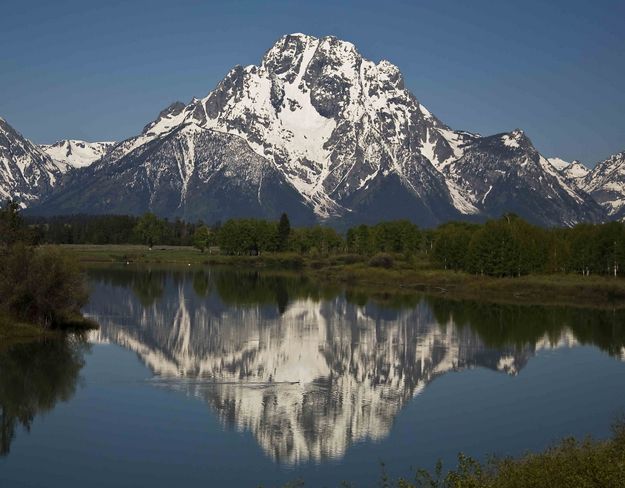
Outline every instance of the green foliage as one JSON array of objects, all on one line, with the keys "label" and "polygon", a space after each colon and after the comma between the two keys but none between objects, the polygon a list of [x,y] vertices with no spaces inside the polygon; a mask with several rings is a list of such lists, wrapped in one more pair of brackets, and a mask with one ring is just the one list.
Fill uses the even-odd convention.
[{"label": "green foliage", "polygon": [[[210,227],[201,223],[191,224],[178,219],[172,222],[147,214],[140,218],[128,216],[75,216],[30,221],[27,233],[22,227],[20,240],[27,238],[50,243],[138,244],[193,245],[202,251],[217,244],[223,254],[233,256],[256,256],[267,253],[288,252],[315,258],[334,256],[346,253],[366,259],[379,253],[389,253],[397,261],[415,264],[427,262],[435,268],[498,277],[516,277],[531,274],[550,274],[573,273],[585,275],[621,276],[625,274],[625,224],[618,222],[602,224],[580,224],[570,228],[547,229],[535,226],[512,214],[480,224],[451,222],[434,229],[423,230],[406,220],[383,222],[373,225],[360,225],[349,229],[344,237],[331,227],[317,226],[292,229],[287,215],[283,213],[279,221],[236,219]],[[15,204],[8,202],[0,213],[1,243],[15,240],[15,230],[20,219]]]},{"label": "green foliage", "polygon": [[14,201],[8,198],[0,210],[0,245],[10,246],[19,241],[29,241],[33,238],[28,233],[24,225],[23,219],[19,213],[19,205]]},{"label": "green foliage", "polygon": [[24,321],[48,327],[62,326],[80,316],[80,309],[86,303],[88,295],[84,278],[78,266],[66,255],[54,248],[36,249],[17,242],[0,255],[0,310],[6,314]]},{"label": "green foliage", "polygon": [[72,259],[55,248],[37,248],[29,245],[32,237],[19,214],[19,206],[8,200],[6,205],[0,212],[0,228],[4,246],[0,247],[0,314],[15,320],[47,327],[76,326],[84,321],[83,325],[89,325],[82,318],[80,310],[87,300],[88,295],[85,281],[81,271]]},{"label": "green foliage", "polygon": [[514,215],[506,215],[500,219],[488,221],[481,225],[454,223],[442,225],[433,231],[431,261],[436,267],[498,277],[571,272],[585,275],[598,274],[618,276],[622,274],[625,263],[625,225],[615,222],[604,224],[582,224],[566,229],[545,229],[530,224]]},{"label": "green foliage", "polygon": [[241,219],[237,220],[231,219],[219,228],[217,239],[218,244],[222,253],[232,255],[258,255],[263,252],[272,251],[277,251],[277,225],[273,222],[269,222],[264,220],[246,219]]},{"label": "green foliage", "polygon": [[212,243],[212,238],[210,229],[206,226],[203,225],[198,227],[195,231],[193,238],[193,245],[203,253]]},{"label": "green foliage", "polygon": [[[39,217],[32,217],[27,219],[27,223],[41,243],[58,244],[95,244],[99,245],[118,244],[144,244],[143,236],[137,234],[136,227],[142,217],[123,215],[74,215],[43,218]],[[204,224],[200,223],[190,223],[177,219],[172,222],[159,218],[162,229],[158,244],[188,246],[193,244],[193,237],[196,229]]]},{"label": "green foliage", "polygon": [[389,253],[400,253],[408,255],[417,253],[420,247],[422,240],[422,235],[418,227],[410,222],[405,220],[382,222],[373,226],[362,225],[348,230],[346,239],[348,252],[360,254],[373,254],[382,252]]},{"label": "green foliage", "polygon": [[614,425],[612,438],[607,441],[595,441],[588,439],[580,441],[570,438],[564,440],[541,453],[527,454],[518,458],[494,458],[484,464],[462,453],[458,454],[458,465],[444,474],[442,463],[438,462],[432,473],[422,469],[417,471],[413,480],[401,479],[392,482],[383,475],[384,486],[403,488],[534,488],[557,487],[625,487],[625,424],[621,422]]},{"label": "green foliage", "polygon": [[283,213],[279,221],[277,229],[277,250],[282,252],[287,250],[289,237],[290,236],[291,228],[289,220],[287,214]]},{"label": "green foliage", "polygon": [[432,243],[432,258],[433,262],[443,269],[460,270],[466,270],[468,265],[468,259],[469,249],[472,237],[478,226],[461,223],[449,223],[438,228]]},{"label": "green foliage", "polygon": [[325,256],[340,252],[346,247],[343,238],[333,229],[329,227],[318,226],[313,227],[292,229],[289,244],[290,250],[303,254],[309,254],[315,256]]},{"label": "green foliage", "polygon": [[165,223],[154,214],[152,213],[145,213],[138,221],[135,227],[135,232],[139,237],[142,243],[146,244],[151,249],[155,244],[159,244],[165,242],[165,234],[167,229]]}]

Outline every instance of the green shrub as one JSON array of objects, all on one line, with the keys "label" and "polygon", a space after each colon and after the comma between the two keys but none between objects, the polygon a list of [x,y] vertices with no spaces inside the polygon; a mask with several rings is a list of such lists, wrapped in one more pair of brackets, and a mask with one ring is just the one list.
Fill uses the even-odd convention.
[{"label": "green shrub", "polygon": [[60,327],[70,322],[75,324],[81,317],[80,310],[88,298],[88,294],[85,279],[75,262],[56,248],[33,248],[19,243],[6,249],[0,253],[0,310],[5,313],[18,319],[46,327]]},{"label": "green shrub", "polygon": [[433,488],[536,488],[559,487],[625,487],[625,426],[622,422],[615,425],[612,439],[605,441],[567,439],[541,453],[527,454],[519,458],[493,459],[487,463],[483,464],[463,454],[458,455],[458,466],[443,475],[442,465],[438,463],[433,473],[423,470],[417,471],[414,480],[401,479],[394,483],[388,483],[387,486],[396,486],[402,488],[428,487]]},{"label": "green shrub", "polygon": [[384,253],[378,253],[369,260],[369,265],[373,267],[379,267],[389,269],[393,267],[394,263],[394,258],[390,254]]}]

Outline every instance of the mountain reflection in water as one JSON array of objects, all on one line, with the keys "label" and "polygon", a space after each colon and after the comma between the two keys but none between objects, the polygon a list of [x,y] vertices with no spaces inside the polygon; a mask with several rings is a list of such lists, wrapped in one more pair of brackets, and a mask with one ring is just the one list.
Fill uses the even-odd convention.
[{"label": "mountain reflection in water", "polygon": [[227,426],[251,431],[265,452],[278,462],[288,464],[341,458],[352,443],[387,437],[398,411],[439,375],[477,366],[516,375],[539,349],[591,343],[619,359],[625,359],[625,324],[623,313],[456,302],[416,296],[371,296],[319,285],[301,277],[208,269],[196,272],[118,268],[91,270],[92,298],[85,312],[99,322],[102,328],[91,336],[93,341],[113,342],[136,352],[155,375],[154,383],[206,400]]}]

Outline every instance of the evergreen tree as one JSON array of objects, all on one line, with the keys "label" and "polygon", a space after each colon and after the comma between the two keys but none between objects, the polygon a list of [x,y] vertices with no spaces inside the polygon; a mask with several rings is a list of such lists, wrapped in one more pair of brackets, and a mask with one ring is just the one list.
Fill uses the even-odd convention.
[{"label": "evergreen tree", "polygon": [[278,251],[283,251],[287,250],[288,242],[291,230],[290,223],[288,217],[286,213],[282,213],[278,224],[277,231],[277,247]]},{"label": "evergreen tree", "polygon": [[9,246],[19,241],[23,241],[26,233],[24,227],[24,223],[19,211],[19,206],[17,202],[7,198],[4,205],[0,210],[0,242],[4,245]]}]

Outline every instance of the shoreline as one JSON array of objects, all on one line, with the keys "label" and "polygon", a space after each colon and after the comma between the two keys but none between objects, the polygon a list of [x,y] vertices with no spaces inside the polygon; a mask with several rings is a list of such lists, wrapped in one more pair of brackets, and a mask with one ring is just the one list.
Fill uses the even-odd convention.
[{"label": "shoreline", "polygon": [[59,332],[45,329],[33,324],[22,323],[4,315],[0,315],[0,348],[11,346],[15,344],[20,343],[53,338],[58,337]]},{"label": "shoreline", "polygon": [[38,325],[17,320],[4,314],[0,314],[0,348],[8,347],[20,343],[49,339],[57,339],[61,338],[67,333],[75,333],[84,332],[97,329],[100,326],[87,317],[77,317],[68,322],[62,328],[48,329]]},{"label": "shoreline", "polygon": [[434,269],[421,256],[407,261],[398,256],[391,268],[370,266],[368,256],[341,255],[324,257],[312,257],[289,253],[266,254],[259,256],[237,256],[211,255],[190,247],[156,246],[151,250],[144,246],[128,245],[63,245],[59,246],[83,264],[90,265],[108,264],[201,266],[220,266],[238,269],[250,269],[301,274],[325,283],[342,285],[381,295],[392,293],[417,293],[455,300],[473,300],[508,304],[569,306],[582,308],[616,309],[625,308],[625,279],[602,276],[585,276],[569,274],[535,275],[502,278],[472,275],[466,273]]}]

